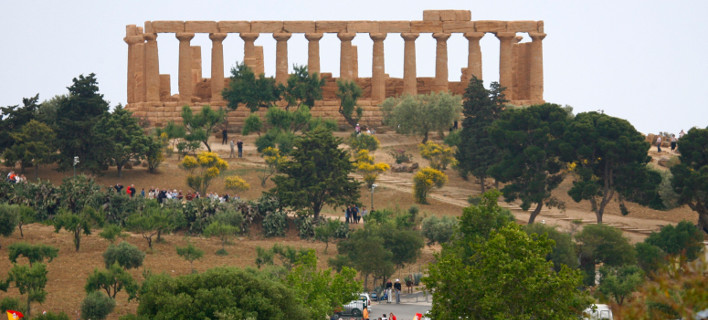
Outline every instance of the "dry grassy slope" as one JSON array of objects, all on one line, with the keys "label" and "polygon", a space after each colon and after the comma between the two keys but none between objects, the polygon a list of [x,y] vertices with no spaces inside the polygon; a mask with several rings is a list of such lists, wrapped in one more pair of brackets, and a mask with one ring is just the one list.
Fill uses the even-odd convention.
[{"label": "dry grassy slope", "polygon": [[[33,305],[34,310],[63,311],[74,317],[85,294],[83,290],[85,280],[95,267],[102,267],[102,254],[109,243],[97,236],[97,232],[83,238],[80,252],[74,252],[71,235],[65,231],[54,233],[53,228],[38,224],[26,226],[25,238],[21,240],[18,232],[7,238],[0,239],[3,246],[0,250],[0,273],[4,276],[11,266],[7,256],[7,245],[19,241],[48,244],[60,248],[59,257],[48,265],[49,272],[48,295],[45,303]],[[234,240],[234,245],[227,247],[228,256],[218,256],[213,253],[221,247],[217,239],[191,238],[192,242],[206,252],[205,257],[194,264],[197,270],[202,271],[212,267],[226,265],[243,267],[254,266],[256,246],[269,247],[276,243],[316,249],[323,267],[326,260],[336,252],[336,246],[330,246],[328,254],[324,253],[324,244],[297,239],[295,231],[293,227],[286,238],[263,239],[257,230],[252,230],[250,235]],[[173,157],[161,166],[158,174],[150,174],[142,167],[124,171],[124,177],[118,178],[114,169],[95,179],[101,184],[108,186],[119,182],[125,185],[135,184],[136,188],[165,187],[187,191],[183,173],[177,166],[178,160]],[[628,204],[631,214],[626,217],[620,215],[615,203],[608,206],[605,222],[621,226],[634,226],[646,229],[653,229],[685,219],[696,222],[697,216],[685,207],[665,212],[648,209],[632,204]],[[443,189],[434,191],[429,205],[417,205],[426,214],[459,216],[468,195],[478,193],[478,185],[473,181],[462,180],[454,171],[449,171],[450,181]],[[145,267],[131,272],[140,281],[144,270],[179,275],[189,273],[189,263],[176,255],[175,246],[184,246],[187,240],[182,234],[165,236],[165,242],[154,244],[154,251],[146,256]],[[382,176],[374,196],[376,208],[388,207],[405,209],[412,205],[411,184],[412,173],[387,173]],[[594,214],[589,211],[589,204],[585,202],[575,203],[565,194],[571,183],[566,180],[554,194],[566,202],[567,208],[564,213],[554,209],[545,211],[536,219],[572,231],[575,227],[567,219],[594,220]],[[263,161],[257,154],[253,145],[256,136],[248,136],[243,139],[245,143],[245,159],[230,159],[230,172],[243,176],[251,185],[252,189],[240,195],[245,198],[257,198],[264,189],[260,187],[258,165]],[[404,149],[413,154],[416,162],[424,166],[427,162],[418,155],[417,146],[420,138],[385,133],[377,135],[382,142],[382,147],[374,153],[377,161],[394,163],[388,151],[392,149]],[[137,302],[127,302],[127,296],[122,292],[118,297],[118,306],[109,319],[117,319],[119,315],[135,311]],[[58,183],[72,172],[59,173],[51,168],[42,168],[39,177]],[[439,249],[426,247],[419,262],[405,271],[416,271],[433,259],[433,253]],[[147,243],[138,235],[133,234],[125,240],[147,251]],[[219,144],[214,140],[212,148],[223,156],[228,156],[228,146]],[[341,211],[326,208],[323,213],[332,217],[343,217]],[[370,192],[362,188],[362,202],[368,207],[370,203]],[[520,222],[527,220],[529,215],[519,210],[512,210]],[[640,241],[645,235],[635,232],[627,232],[632,241]],[[224,192],[223,183],[215,182],[210,191]],[[0,295],[18,296],[16,289]],[[273,187],[270,181],[265,188]],[[342,138],[346,133],[338,133]],[[27,175],[33,177],[31,170]]]}]

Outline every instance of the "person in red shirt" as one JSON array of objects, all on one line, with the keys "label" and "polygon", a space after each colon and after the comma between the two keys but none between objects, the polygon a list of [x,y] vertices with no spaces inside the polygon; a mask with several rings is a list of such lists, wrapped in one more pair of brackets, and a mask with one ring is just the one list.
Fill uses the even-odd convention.
[{"label": "person in red shirt", "polygon": [[395,320],[397,319],[395,315],[392,313],[390,313],[389,316],[389,318],[387,319],[391,320]]}]

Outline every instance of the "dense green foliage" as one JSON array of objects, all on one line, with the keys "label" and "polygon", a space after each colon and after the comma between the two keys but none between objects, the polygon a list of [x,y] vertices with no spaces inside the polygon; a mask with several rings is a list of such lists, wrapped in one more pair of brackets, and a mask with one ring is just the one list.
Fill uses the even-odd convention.
[{"label": "dense green foliage", "polygon": [[283,91],[284,100],[288,102],[288,107],[297,106],[305,106],[312,108],[317,100],[322,100],[322,87],[325,83],[325,80],[320,78],[318,73],[310,74],[308,71],[307,66],[302,66],[294,65],[293,72],[289,76],[287,80],[287,85]]},{"label": "dense green foliage", "polygon": [[95,291],[88,294],[81,304],[81,320],[102,320],[106,318],[114,309],[116,305],[115,301],[103,293],[99,291]]},{"label": "dense green foliage", "polygon": [[201,273],[172,278],[166,275],[157,275],[147,278],[140,290],[140,302],[137,315],[153,319],[211,319],[221,318],[277,320],[292,319],[314,319],[304,302],[305,298],[295,290],[278,281],[269,278],[261,273],[233,268],[217,268]]},{"label": "dense green foliage", "polygon": [[[464,212],[452,243],[444,247],[442,252],[436,256],[436,262],[430,265],[428,277],[422,280],[433,293],[432,318],[439,319],[568,319],[579,314],[590,302],[587,296],[577,289],[581,282],[581,274],[563,265],[558,273],[546,258],[552,251],[553,243],[545,234],[537,237],[529,236],[513,223],[503,223],[504,215],[496,203],[496,195],[487,193],[482,197],[482,204]],[[474,216],[474,212],[486,214],[490,219],[481,220]],[[502,223],[489,225],[495,220]]]},{"label": "dense green foliage", "polygon": [[554,268],[556,271],[560,271],[564,265],[574,269],[578,268],[579,265],[575,245],[571,238],[570,234],[558,231],[555,227],[536,223],[524,227],[524,230],[533,238],[536,236],[544,235],[545,234],[549,239],[554,241],[553,249],[546,258],[553,262]]},{"label": "dense green foliage", "polygon": [[687,205],[699,215],[698,224],[704,233],[708,233],[708,147],[708,128],[703,129],[693,128],[685,135],[680,140],[680,163],[670,169],[673,175],[672,184],[675,190],[679,195],[679,203]]},{"label": "dense green foliage", "polygon": [[274,79],[263,75],[257,76],[253,72],[245,63],[238,63],[231,70],[231,74],[229,86],[223,90],[222,95],[224,99],[228,102],[228,107],[232,110],[236,110],[240,104],[243,104],[253,112],[260,108],[269,107],[275,102],[279,100],[282,89],[276,85]]},{"label": "dense green foliage", "polygon": [[[492,142],[490,134],[490,127],[494,120],[498,119],[503,109],[503,105],[507,102],[503,93],[505,89],[496,82],[492,82],[490,89],[485,89],[482,80],[473,76],[463,95],[463,114],[462,129],[459,133],[459,143],[456,143],[457,149],[455,156],[458,162],[457,168],[464,177],[470,173],[479,179],[481,192],[486,191],[484,182],[492,165],[499,161],[500,152]],[[451,133],[448,137],[454,136]]]},{"label": "dense green foliage", "polygon": [[489,170],[491,176],[501,182],[506,183],[502,189],[505,200],[509,202],[519,199],[522,210],[527,210],[535,203],[535,207],[529,216],[529,224],[533,223],[544,205],[551,207],[562,207],[561,203],[552,195],[552,191],[563,181],[563,164],[558,156],[560,147],[565,130],[570,119],[566,111],[558,105],[548,103],[517,110],[510,110],[502,114],[500,118],[492,124],[490,130],[492,141],[501,152],[500,160],[491,166]]},{"label": "dense green foliage", "polygon": [[599,271],[601,276],[598,291],[605,297],[611,297],[617,304],[622,305],[625,301],[644,281],[644,276],[642,271],[637,265],[625,265],[620,267],[602,266]]},{"label": "dense green foliage", "polygon": [[46,265],[42,263],[36,263],[31,266],[13,264],[13,265],[8,274],[7,284],[12,284],[16,287],[21,295],[26,295],[26,316],[29,317],[31,313],[31,302],[43,302],[46,298],[47,292],[44,290],[47,282],[47,272]]},{"label": "dense green foliage", "polygon": [[143,159],[148,152],[151,141],[150,137],[146,136],[139,124],[137,118],[133,117],[132,113],[119,105],[114,108],[113,112],[101,118],[96,125],[101,130],[97,130],[96,136],[102,143],[102,152],[105,152],[106,161],[112,165],[116,165],[119,177],[122,177],[122,168],[132,160]]},{"label": "dense green foliage", "polygon": [[77,252],[79,251],[81,238],[82,233],[86,235],[90,235],[95,224],[101,223],[101,218],[98,212],[91,207],[85,207],[78,213],[73,213],[67,210],[63,209],[60,212],[54,219],[53,224],[56,232],[58,233],[62,228],[73,233],[73,241]]},{"label": "dense green foliage", "polygon": [[217,111],[207,105],[203,106],[198,113],[194,114],[191,107],[184,105],[182,109],[181,115],[186,132],[185,139],[188,142],[201,142],[207,149],[210,153],[211,149],[208,140],[214,129],[225,121],[226,111],[220,107]]},{"label": "dense green foliage", "polygon": [[142,266],[146,254],[140,250],[135,246],[124,241],[117,245],[111,244],[102,255],[107,269],[111,267],[115,263],[126,269],[126,270]]},{"label": "dense green foliage", "polygon": [[117,293],[124,289],[125,289],[130,299],[134,298],[138,288],[138,284],[128,272],[117,263],[114,264],[104,270],[94,269],[93,273],[88,277],[84,288],[87,293],[89,293],[100,290],[103,290],[110,298],[115,299]]},{"label": "dense green foliage", "polygon": [[9,260],[13,263],[17,263],[17,260],[21,255],[28,259],[30,266],[37,262],[43,263],[46,258],[50,262],[57,257],[59,249],[48,245],[40,244],[31,244],[24,242],[17,242],[10,245],[8,249],[9,253],[8,252]]},{"label": "dense green foliage", "polygon": [[0,235],[4,237],[10,236],[14,231],[17,224],[18,219],[17,214],[17,210],[18,206],[14,205],[9,205],[4,203],[0,203]]},{"label": "dense green foliage", "polygon": [[393,128],[398,132],[404,134],[413,134],[423,136],[422,144],[428,141],[429,132],[438,132],[440,136],[458,119],[462,110],[461,101],[461,97],[447,93],[431,93],[429,94],[422,94],[414,96],[408,95],[398,98],[388,98],[383,102],[381,106],[384,117],[384,123]]},{"label": "dense green foliage", "polygon": [[362,90],[356,82],[339,80],[337,84],[338,89],[336,94],[340,101],[339,113],[343,116],[347,123],[353,127],[357,125],[359,120],[362,116],[363,108],[357,105],[357,101],[362,95]]},{"label": "dense green foliage", "polygon": [[635,263],[636,259],[636,254],[632,246],[619,229],[600,224],[587,225],[575,236],[576,240],[579,244],[579,254],[580,266],[585,273],[584,281],[586,285],[594,285],[595,281],[595,265],[601,263],[607,266],[616,267]]},{"label": "dense green foliage", "polygon": [[323,129],[316,129],[296,138],[295,147],[290,158],[282,163],[279,170],[282,174],[274,177],[275,187],[269,191],[285,205],[297,210],[310,209],[316,220],[325,204],[337,207],[358,202],[359,195],[359,182],[348,175],[355,170],[348,153],[338,147],[341,142],[340,138],[335,138],[330,131]]},{"label": "dense green foliage", "polygon": [[438,216],[430,216],[422,220],[422,233],[427,240],[427,245],[432,245],[436,243],[443,244],[447,243],[451,238],[454,231],[457,225],[457,221],[455,218],[448,216],[436,217]]},{"label": "dense green foliage", "polygon": [[193,273],[194,271],[193,264],[194,261],[202,258],[204,251],[196,247],[190,242],[184,247],[176,247],[177,254],[186,260],[190,262],[190,267]]},{"label": "dense green foliage", "polygon": [[566,161],[572,163],[574,178],[573,186],[567,193],[577,202],[584,200],[589,200],[596,215],[598,223],[602,223],[602,217],[605,207],[613,198],[616,192],[620,197],[620,206],[624,198],[646,205],[657,207],[661,206],[661,201],[656,192],[657,187],[661,180],[660,175],[656,172],[648,170],[646,165],[650,159],[647,154],[649,146],[642,134],[637,131],[628,121],[595,112],[579,113],[568,126],[565,136],[566,141],[561,148],[561,153]]},{"label": "dense green foliage", "polygon": [[10,134],[14,142],[9,148],[5,149],[3,156],[7,165],[14,167],[15,163],[20,162],[21,172],[24,172],[26,167],[33,166],[35,169],[35,177],[37,177],[39,165],[48,164],[54,162],[56,148],[54,146],[56,140],[54,131],[47,125],[33,119],[21,127],[19,131]]}]

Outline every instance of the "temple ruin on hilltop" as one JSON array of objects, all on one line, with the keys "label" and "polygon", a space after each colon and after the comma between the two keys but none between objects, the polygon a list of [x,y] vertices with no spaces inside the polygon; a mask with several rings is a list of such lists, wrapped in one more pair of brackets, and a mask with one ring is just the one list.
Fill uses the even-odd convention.
[{"label": "temple ruin on hilltop", "polygon": [[[143,28],[127,24],[125,41],[128,45],[127,109],[133,112],[135,116],[149,120],[152,125],[160,126],[171,120],[180,121],[181,106],[187,104],[197,109],[207,104],[213,107],[227,107],[220,93],[230,80],[224,74],[223,40],[232,34],[237,34],[244,42],[244,62],[257,74],[264,73],[263,47],[253,44],[261,34],[271,34],[276,42],[276,67],[275,78],[278,83],[285,83],[288,77],[288,41],[293,33],[304,33],[308,43],[308,70],[312,73],[318,72],[326,81],[323,91],[323,100],[317,102],[311,111],[312,115],[343,120],[338,112],[339,102],[335,95],[337,78],[320,69],[320,57],[319,42],[324,33],[335,33],[341,41],[340,60],[340,79],[356,81],[364,92],[359,104],[364,110],[362,123],[378,126],[382,118],[378,105],[387,97],[411,94],[447,91],[461,95],[472,75],[482,79],[482,59],[479,40],[487,33],[492,33],[500,42],[500,84],[507,88],[506,95],[511,104],[526,105],[543,103],[543,65],[542,42],[545,36],[543,21],[472,21],[469,10],[424,10],[423,20],[413,21],[146,21]],[[169,74],[160,74],[157,40],[159,33],[173,33],[179,41],[178,95],[172,93]],[[469,43],[467,67],[463,68],[460,81],[448,81],[448,62],[447,41],[452,33],[462,33]],[[389,77],[385,72],[383,41],[390,33],[399,33],[404,43],[404,79]],[[417,77],[415,41],[422,34],[432,34],[436,42],[435,76],[431,78]],[[358,78],[358,52],[352,41],[356,35],[366,33],[373,42],[372,78]],[[201,47],[189,45],[195,33],[207,33],[212,41],[211,60],[211,79],[202,78]],[[248,108],[242,107],[228,113],[228,124],[234,129],[240,127],[250,112]],[[523,43],[517,33],[527,33],[533,41]]]}]

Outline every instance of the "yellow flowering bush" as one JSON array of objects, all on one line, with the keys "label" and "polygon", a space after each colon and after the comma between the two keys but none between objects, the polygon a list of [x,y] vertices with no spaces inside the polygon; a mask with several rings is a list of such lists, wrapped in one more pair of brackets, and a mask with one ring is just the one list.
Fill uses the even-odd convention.
[{"label": "yellow flowering bush", "polygon": [[374,157],[370,155],[368,150],[362,149],[357,152],[355,166],[358,172],[362,175],[367,186],[368,189],[374,184],[379,174],[384,172],[390,169],[389,165],[385,163],[374,163]]},{"label": "yellow flowering bush", "polygon": [[413,190],[414,188],[414,198],[417,203],[426,204],[427,202],[427,196],[434,187],[440,188],[448,181],[447,175],[440,171],[429,167],[424,167],[415,174],[413,179],[414,183]]},{"label": "yellow flowering bush", "polygon": [[180,167],[188,171],[187,184],[193,189],[203,194],[205,194],[209,185],[211,184],[211,180],[221,175],[224,170],[228,169],[228,163],[222,159],[214,152],[200,152],[196,158],[191,156],[185,156],[180,163]]},{"label": "yellow flowering bush", "polygon": [[225,186],[227,189],[239,192],[245,191],[250,189],[250,186],[245,180],[238,176],[234,175],[234,176],[227,177],[225,180]]},{"label": "yellow flowering bush", "polygon": [[424,144],[419,144],[419,149],[422,157],[430,161],[430,166],[435,169],[445,171],[448,165],[456,165],[457,161],[454,156],[455,148],[435,143],[431,141],[429,141]]}]

